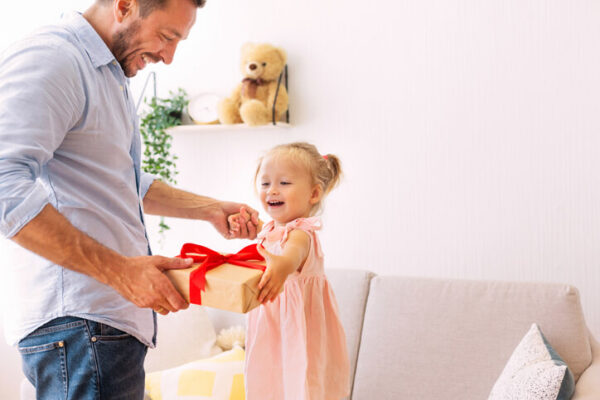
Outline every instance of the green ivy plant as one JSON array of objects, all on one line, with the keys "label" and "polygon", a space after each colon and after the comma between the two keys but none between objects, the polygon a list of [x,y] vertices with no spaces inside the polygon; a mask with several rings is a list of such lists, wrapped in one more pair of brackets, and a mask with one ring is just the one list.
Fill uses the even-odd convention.
[{"label": "green ivy plant", "polygon": [[[189,102],[187,94],[183,89],[179,88],[176,93],[169,92],[170,97],[166,98],[153,97],[149,102],[145,100],[150,109],[142,115],[140,126],[140,130],[145,146],[142,162],[142,170],[146,172],[159,176],[164,182],[176,184],[177,182],[175,178],[178,173],[175,161],[179,158],[171,152],[172,142],[172,137],[167,131],[167,129],[174,126],[181,125],[183,113]],[[161,235],[170,228],[165,222],[162,216],[159,225]]]}]

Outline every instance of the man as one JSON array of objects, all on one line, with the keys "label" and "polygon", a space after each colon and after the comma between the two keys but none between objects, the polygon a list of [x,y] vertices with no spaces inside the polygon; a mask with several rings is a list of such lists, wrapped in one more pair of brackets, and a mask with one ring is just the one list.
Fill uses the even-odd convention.
[{"label": "man", "polygon": [[25,374],[36,387],[37,399],[142,399],[144,386],[143,360],[148,346],[154,347],[156,338],[156,312],[165,314],[186,308],[187,304],[163,273],[166,269],[187,267],[191,261],[151,255],[143,220],[143,213],[206,220],[226,237],[255,238],[258,214],[250,208],[241,232],[232,233],[228,230],[227,217],[245,207],[241,204],[219,201],[175,189],[140,171],[140,140],[137,120],[127,78],[134,76],[150,62],[171,63],[178,43],[187,37],[203,0],[98,0],[82,15],[76,13],[66,16],[58,25],[45,28],[10,47],[0,58],[0,232],[24,248],[18,265],[3,265],[3,274],[7,274],[9,306],[6,325],[8,342],[19,345]]}]

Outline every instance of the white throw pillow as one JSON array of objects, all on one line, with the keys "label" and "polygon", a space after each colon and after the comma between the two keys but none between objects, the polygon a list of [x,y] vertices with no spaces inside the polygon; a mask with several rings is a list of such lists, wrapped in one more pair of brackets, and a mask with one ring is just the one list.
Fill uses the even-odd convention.
[{"label": "white throw pillow", "polygon": [[574,392],[575,384],[573,376],[568,367],[547,341],[537,324],[533,324],[514,351],[499,378],[494,385],[488,400],[567,400],[571,398]]}]

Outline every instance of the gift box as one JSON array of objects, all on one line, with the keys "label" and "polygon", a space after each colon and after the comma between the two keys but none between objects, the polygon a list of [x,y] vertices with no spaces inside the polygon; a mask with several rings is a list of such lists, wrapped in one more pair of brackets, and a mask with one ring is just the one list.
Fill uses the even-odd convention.
[{"label": "gift box", "polygon": [[202,246],[188,243],[183,246],[179,258],[194,258],[194,264],[188,269],[175,269],[164,271],[176,288],[188,302],[205,306],[241,313],[245,313],[260,305],[257,297],[259,293],[258,285],[265,268],[264,258],[257,252],[255,244],[246,247],[235,254],[224,255]]}]

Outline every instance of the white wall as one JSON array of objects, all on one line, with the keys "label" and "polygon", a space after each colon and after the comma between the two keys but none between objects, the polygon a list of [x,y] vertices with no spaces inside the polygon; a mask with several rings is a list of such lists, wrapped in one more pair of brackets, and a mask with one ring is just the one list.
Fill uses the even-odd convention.
[{"label": "white wall", "polygon": [[[370,268],[378,273],[462,278],[569,282],[579,287],[587,319],[594,333],[600,337],[600,245],[600,134],[600,23],[600,3],[593,1],[564,2],[541,0],[477,0],[373,1],[295,1],[257,0],[250,2],[223,0],[207,2],[188,41],[181,44],[172,66],[156,68],[160,95],[181,86],[192,95],[203,91],[227,94],[240,78],[238,70],[239,46],[246,41],[267,41],[284,47],[289,53],[291,129],[256,133],[252,131],[185,133],[175,135],[175,150],[179,157],[181,186],[221,198],[245,200],[258,207],[250,183],[257,156],[275,143],[300,139],[314,142],[323,151],[340,155],[346,171],[344,183],[327,199],[323,237],[328,267]],[[242,246],[237,243],[223,243],[206,227],[186,221],[174,221],[162,251],[173,255],[183,241],[202,242],[228,249]],[[144,75],[133,82],[134,91],[140,91]]]},{"label": "white wall", "polygon": [[[328,267],[369,268],[377,273],[487,279],[571,282],[580,289],[587,320],[596,336],[600,337],[600,245],[600,157],[600,118],[600,3],[595,1],[493,0],[346,1],[208,0],[188,41],[181,44],[172,66],[157,66],[159,95],[183,86],[192,95],[203,91],[227,94],[240,78],[237,65],[240,45],[246,41],[267,41],[284,47],[289,53],[291,119],[293,128],[279,130],[188,133],[176,134],[174,148],[180,158],[180,185],[189,189],[220,198],[246,201],[258,208],[250,183],[257,156],[275,143],[301,139],[313,142],[323,151],[340,155],[346,171],[345,182],[327,199],[323,237]],[[88,2],[65,1],[47,2],[12,4],[23,11],[0,15],[3,28],[2,48],[34,21],[50,20],[60,8],[85,8]],[[172,255],[184,241],[202,242],[226,251],[241,247],[243,243],[225,242],[204,224],[174,220],[162,248],[152,234],[156,253]],[[139,94],[146,71],[132,81],[133,92]]]}]

